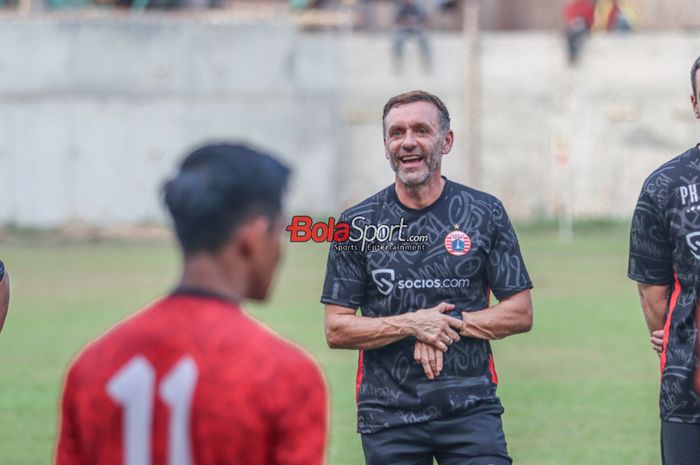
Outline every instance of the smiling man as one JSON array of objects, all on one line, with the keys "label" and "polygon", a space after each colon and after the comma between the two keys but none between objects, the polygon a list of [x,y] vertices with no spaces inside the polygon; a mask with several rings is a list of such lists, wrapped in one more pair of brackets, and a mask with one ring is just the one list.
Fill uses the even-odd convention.
[{"label": "smiling man", "polygon": [[[454,138],[447,109],[439,98],[421,90],[394,96],[383,108],[383,133],[386,156],[396,178],[392,185],[344,212],[340,221],[360,223],[390,232],[393,225],[405,224],[405,233],[376,238],[367,244],[366,238],[352,237],[366,246],[348,250],[336,242],[330,249],[322,300],[325,305],[325,332],[330,348],[360,349],[357,385],[358,423],[367,465],[431,465],[434,457],[440,465],[505,465],[511,463],[501,423],[502,407],[495,391],[498,383],[489,341],[530,330],[532,323],[531,285],[514,232],[502,204],[495,197],[451,181],[441,175],[441,159],[451,151]],[[489,307],[489,292],[493,292],[500,303]]]}]

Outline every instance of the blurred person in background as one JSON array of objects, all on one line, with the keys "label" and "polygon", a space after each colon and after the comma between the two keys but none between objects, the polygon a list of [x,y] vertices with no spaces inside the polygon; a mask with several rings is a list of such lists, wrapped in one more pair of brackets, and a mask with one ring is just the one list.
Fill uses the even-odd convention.
[{"label": "blurred person in background", "polygon": [[[382,126],[386,157],[395,175],[393,184],[342,213],[343,222],[386,232],[381,240],[376,238],[363,249],[359,243],[334,242],[329,253],[321,302],[325,303],[325,332],[330,348],[360,349],[357,379],[358,426],[367,465],[431,465],[435,457],[440,465],[511,465],[501,421],[503,409],[496,393],[498,382],[490,341],[529,331],[532,325],[531,284],[514,231],[501,202],[493,196],[448,180],[441,173],[441,159],[451,151],[454,139],[447,108],[438,97],[419,90],[392,97],[383,108]],[[490,306],[491,291],[500,302]]]},{"label": "blurred person in background", "polygon": [[127,465],[163,463],[186,465],[321,465],[324,461],[327,427],[327,392],[320,370],[310,357],[245,314],[240,304],[247,299],[266,300],[280,256],[284,216],[281,209],[290,169],[272,157],[240,145],[218,144],[204,146],[191,153],[182,163],[176,176],[165,184],[163,191],[184,260],[180,282],[173,292],[117,325],[82,350],[67,372],[61,404],[60,424],[55,461],[56,465]]},{"label": "blurred person in background", "polygon": [[4,264],[0,259],[0,331],[2,330],[7,314],[9,305],[10,293],[9,278],[8,274],[5,269]]},{"label": "blurred person in background", "polygon": [[[650,333],[652,347],[659,353],[661,376],[660,392],[661,450],[663,465],[700,465],[700,336],[698,332],[700,320],[700,183],[698,175],[700,168],[700,145],[696,144],[685,152],[660,166],[644,182],[632,219],[630,243],[628,277],[637,282],[641,306]],[[700,120],[700,56],[691,66],[691,102],[695,117]]]},{"label": "blurred person in background", "polygon": [[432,64],[431,50],[427,35],[427,28],[428,18],[426,10],[414,0],[398,0],[393,35],[393,48],[392,48],[394,68],[397,72],[403,70],[404,58],[404,47],[406,42],[412,38],[416,39],[420,52],[421,61],[426,72],[430,72]]},{"label": "blurred person in background", "polygon": [[595,11],[594,30],[604,30],[610,32],[623,32],[632,31],[635,27],[638,21],[638,17],[635,9],[629,0],[597,0]]},{"label": "blurred person in background", "polygon": [[567,46],[567,54],[569,64],[574,64],[578,61],[583,44],[588,36],[593,25],[595,10],[593,0],[570,0],[566,5],[564,9],[565,35]]}]

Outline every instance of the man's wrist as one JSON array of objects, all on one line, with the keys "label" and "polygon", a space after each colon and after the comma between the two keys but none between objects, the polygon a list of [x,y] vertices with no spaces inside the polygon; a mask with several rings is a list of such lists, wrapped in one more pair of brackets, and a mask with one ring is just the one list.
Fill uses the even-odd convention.
[{"label": "man's wrist", "polygon": [[416,336],[413,323],[412,325],[411,313],[406,313],[385,319],[385,321],[393,326],[397,329],[398,335],[406,337],[409,336]]},{"label": "man's wrist", "polygon": [[462,312],[462,325],[460,329],[460,333],[463,335],[469,335],[468,332],[468,328],[472,318],[469,312]]}]

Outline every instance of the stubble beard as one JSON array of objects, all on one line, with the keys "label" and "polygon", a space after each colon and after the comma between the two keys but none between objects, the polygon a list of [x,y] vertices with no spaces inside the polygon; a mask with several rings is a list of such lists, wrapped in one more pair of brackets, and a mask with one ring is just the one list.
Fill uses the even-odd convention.
[{"label": "stubble beard", "polygon": [[408,187],[416,187],[425,184],[438,169],[441,163],[442,155],[441,150],[437,149],[428,160],[427,166],[425,165],[416,171],[406,172],[402,171],[400,165],[400,161],[390,156],[390,164],[393,170],[398,176],[402,183]]}]

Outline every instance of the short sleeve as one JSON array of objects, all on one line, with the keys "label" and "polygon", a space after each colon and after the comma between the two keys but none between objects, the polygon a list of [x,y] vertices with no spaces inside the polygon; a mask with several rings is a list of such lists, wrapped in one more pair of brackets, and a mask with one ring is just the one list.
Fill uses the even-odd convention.
[{"label": "short sleeve", "polygon": [[[333,242],[329,250],[326,269],[326,273],[321,300],[325,304],[331,304],[356,309],[362,305],[364,299],[366,287],[366,279],[365,256],[354,243],[343,243]],[[348,219],[344,214],[340,220],[344,222]]]},{"label": "short sleeve", "polygon": [[498,200],[492,208],[491,225],[491,247],[489,251],[487,263],[487,277],[489,286],[498,300],[502,299],[516,293],[533,287],[522,256],[516,234],[502,204]]},{"label": "short sleeve", "polygon": [[673,283],[673,271],[672,244],[669,238],[668,229],[663,214],[648,181],[643,188],[636,205],[631,224],[628,270],[628,278],[641,283],[656,285],[666,285]]}]

